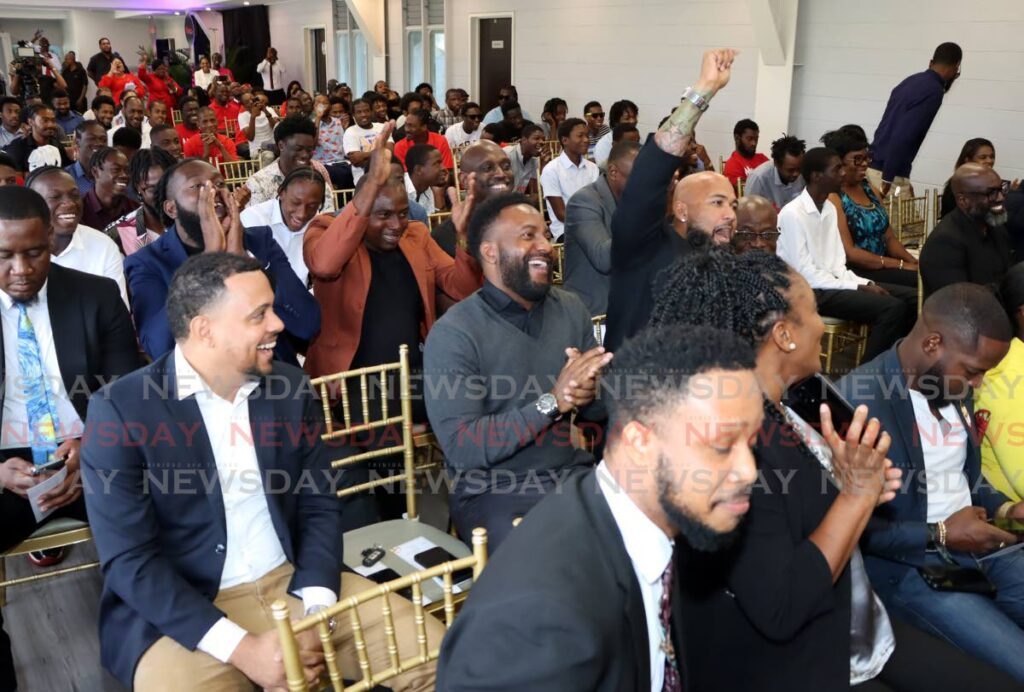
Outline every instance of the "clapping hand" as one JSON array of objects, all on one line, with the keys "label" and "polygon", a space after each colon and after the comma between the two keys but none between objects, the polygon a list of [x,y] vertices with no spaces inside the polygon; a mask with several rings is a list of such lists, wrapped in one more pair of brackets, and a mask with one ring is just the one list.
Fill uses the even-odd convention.
[{"label": "clapping hand", "polygon": [[893,499],[901,484],[901,470],[892,467],[892,463],[886,457],[891,441],[889,434],[882,431],[880,423],[876,417],[868,421],[868,408],[862,405],[858,407],[844,439],[836,432],[828,405],[821,404],[821,432],[832,452],[833,473],[842,493],[870,499],[875,504],[881,504]]}]

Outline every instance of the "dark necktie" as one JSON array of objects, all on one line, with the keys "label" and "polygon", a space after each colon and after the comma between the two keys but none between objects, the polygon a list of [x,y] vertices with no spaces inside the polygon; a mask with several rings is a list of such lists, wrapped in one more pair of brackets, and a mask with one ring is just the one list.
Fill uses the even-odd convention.
[{"label": "dark necktie", "polygon": [[271,91],[275,90],[273,72],[273,63],[268,63],[268,69],[269,75],[270,87],[269,87]]},{"label": "dark necktie", "polygon": [[662,592],[660,600],[660,623],[663,635],[661,647],[665,654],[665,662],[663,688],[663,692],[682,692],[681,678],[677,660],[671,637],[671,600],[674,565],[674,557],[664,571],[661,578]]}]

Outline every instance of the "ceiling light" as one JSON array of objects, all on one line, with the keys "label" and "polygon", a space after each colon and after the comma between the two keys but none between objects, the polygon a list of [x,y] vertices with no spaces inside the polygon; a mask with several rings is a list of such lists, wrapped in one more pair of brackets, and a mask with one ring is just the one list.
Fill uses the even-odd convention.
[{"label": "ceiling light", "polygon": [[211,8],[209,7],[205,7],[204,10],[207,11],[211,11]]},{"label": "ceiling light", "polygon": [[251,3],[247,0],[245,0],[243,3],[244,6],[249,6],[250,4]]},{"label": "ceiling light", "polygon": [[180,11],[176,11],[175,10],[174,15],[179,16],[181,15],[181,13]]}]

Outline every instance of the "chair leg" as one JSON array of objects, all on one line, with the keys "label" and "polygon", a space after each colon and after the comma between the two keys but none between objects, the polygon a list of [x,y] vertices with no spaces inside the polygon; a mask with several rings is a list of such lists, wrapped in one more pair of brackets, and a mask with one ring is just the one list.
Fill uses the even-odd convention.
[{"label": "chair leg", "polygon": [[826,358],[825,369],[825,373],[830,376],[832,371],[832,363],[834,347],[835,334],[831,332],[827,336]]},{"label": "chair leg", "polygon": [[[0,582],[6,582],[6,557],[0,557]],[[0,588],[0,607],[4,607],[7,605],[6,594],[7,590],[5,586]]]}]

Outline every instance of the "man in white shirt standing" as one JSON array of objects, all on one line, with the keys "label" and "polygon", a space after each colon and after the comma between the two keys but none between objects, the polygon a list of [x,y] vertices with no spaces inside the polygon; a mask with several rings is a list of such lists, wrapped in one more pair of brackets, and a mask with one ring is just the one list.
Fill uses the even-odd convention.
[{"label": "man in white shirt standing", "polygon": [[270,105],[278,106],[284,103],[286,97],[285,90],[285,78],[284,69],[278,60],[277,48],[269,47],[264,60],[260,62],[256,69],[263,82],[263,87],[267,94]]},{"label": "man in white shirt standing", "polygon": [[351,164],[354,183],[358,183],[368,166],[373,143],[384,127],[383,123],[373,122],[373,107],[369,101],[360,98],[355,100],[352,105],[352,111],[355,124],[346,130],[343,141],[345,155]]},{"label": "man in white shirt standing", "polygon": [[562,154],[545,166],[541,174],[541,183],[548,210],[551,234],[557,240],[563,234],[565,214],[565,206],[576,191],[596,181],[600,172],[598,166],[585,158],[589,148],[589,128],[583,120],[578,118],[571,118],[564,121],[558,128],[558,137],[562,147]]},{"label": "man in white shirt standing", "polygon": [[[274,293],[258,259],[216,251],[191,257],[177,271],[168,290],[167,312],[177,346],[147,367],[112,384],[90,400],[90,420],[95,416],[97,430],[114,430],[114,436],[87,435],[82,452],[87,507],[105,578],[99,625],[102,663],[126,686],[149,692],[178,691],[186,679],[191,690],[286,688],[280,644],[270,606],[277,600],[286,600],[295,618],[314,613],[373,583],[355,574],[342,573],[341,504],[335,494],[342,478],[331,470],[329,451],[321,440],[322,412],[301,369],[273,360],[273,347],[284,327],[274,310]],[[387,667],[388,653],[380,609],[360,610],[367,636],[365,652],[376,668]],[[411,603],[390,596],[402,661],[417,650]],[[330,623],[342,669],[358,671],[357,649],[347,617]],[[323,673],[323,654],[315,629],[298,637],[308,683]],[[434,667],[426,664],[389,682],[394,690],[433,690]],[[155,436],[146,446],[122,441],[121,431],[146,430]],[[438,642],[445,629],[439,621],[426,622],[429,641]]]},{"label": "man in white shirt standing", "polygon": [[864,353],[864,360],[873,359],[910,331],[916,317],[917,307],[917,292],[907,287],[874,283],[857,275],[846,267],[846,258],[838,228],[836,211],[827,195],[839,193],[843,171],[842,161],[835,151],[822,147],[807,151],[801,165],[801,173],[808,186],[799,196],[781,210],[779,217],[780,236],[776,253],[806,279],[814,291],[820,315],[871,325]]}]

